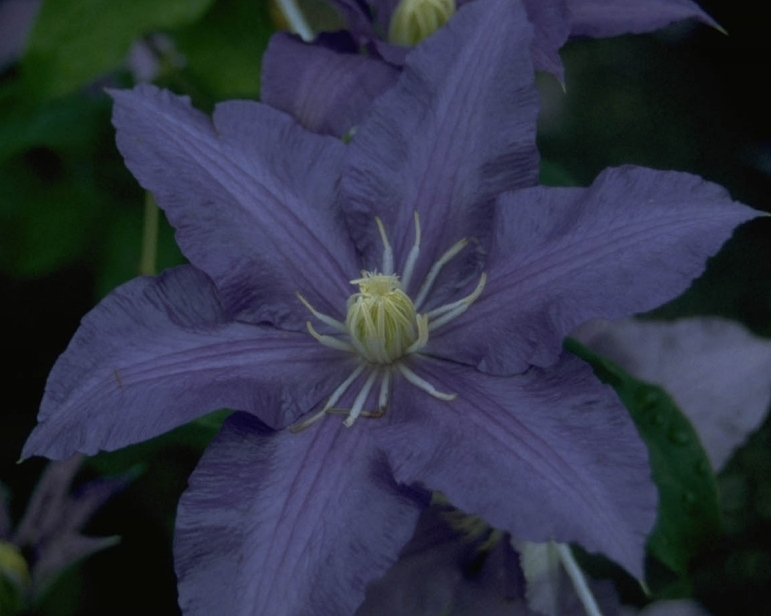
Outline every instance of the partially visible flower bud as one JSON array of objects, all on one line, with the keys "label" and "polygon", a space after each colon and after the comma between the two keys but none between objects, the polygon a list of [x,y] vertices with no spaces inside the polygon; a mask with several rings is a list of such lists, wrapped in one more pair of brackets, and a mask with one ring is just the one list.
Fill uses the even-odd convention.
[{"label": "partially visible flower bud", "polygon": [[456,9],[455,0],[401,0],[393,14],[389,30],[388,41],[394,44],[405,46],[414,46],[432,34],[447,23],[455,13]]}]

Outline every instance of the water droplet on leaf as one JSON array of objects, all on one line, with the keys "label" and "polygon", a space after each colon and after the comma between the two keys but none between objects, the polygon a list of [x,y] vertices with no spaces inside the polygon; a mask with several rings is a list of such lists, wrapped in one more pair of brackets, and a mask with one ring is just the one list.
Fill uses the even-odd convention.
[{"label": "water droplet on leaf", "polygon": [[675,444],[679,445],[683,445],[687,444],[690,440],[690,436],[685,429],[677,428],[674,427],[669,430],[668,435],[669,440]]},{"label": "water droplet on leaf", "polygon": [[686,513],[693,516],[698,512],[698,498],[696,494],[688,489],[683,495],[683,505]]},{"label": "water droplet on leaf", "polygon": [[654,409],[658,404],[659,398],[656,392],[648,388],[640,387],[635,394],[635,401],[641,410],[650,411]]},{"label": "water droplet on leaf", "polygon": [[705,476],[709,474],[710,469],[709,465],[705,459],[699,459],[694,466],[694,470],[697,475],[701,476]]}]

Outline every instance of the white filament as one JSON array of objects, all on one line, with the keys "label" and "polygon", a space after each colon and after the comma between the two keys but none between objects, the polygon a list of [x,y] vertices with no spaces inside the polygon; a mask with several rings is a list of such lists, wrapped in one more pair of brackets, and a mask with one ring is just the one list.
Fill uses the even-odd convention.
[{"label": "white filament", "polygon": [[278,5],[290,26],[291,30],[299,35],[305,42],[313,41],[314,35],[312,30],[295,0],[277,0]]}]

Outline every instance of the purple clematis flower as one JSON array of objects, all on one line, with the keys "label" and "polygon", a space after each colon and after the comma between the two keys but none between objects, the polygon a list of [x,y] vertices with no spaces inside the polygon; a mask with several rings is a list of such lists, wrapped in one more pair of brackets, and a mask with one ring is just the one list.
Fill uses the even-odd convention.
[{"label": "purple clematis flower", "polygon": [[477,0],[411,54],[397,85],[377,100],[350,143],[306,131],[289,116],[264,104],[236,100],[218,105],[211,119],[191,107],[189,100],[149,86],[113,93],[118,146],[132,172],[164,209],[191,265],[131,281],[108,296],[89,314],[50,374],[37,425],[22,454],[63,457],[76,450],[91,454],[146,439],[220,407],[237,409],[204,454],[180,503],[174,544],[181,606],[185,614],[350,614],[363,601],[366,585],[384,573],[411,535],[428,490],[441,491],[457,506],[524,540],[575,542],[611,557],[641,577],[645,539],[656,517],[656,491],[650,480],[647,452],[613,390],[599,383],[588,366],[561,350],[563,337],[590,317],[618,318],[653,307],[683,291],[738,224],[757,215],[717,187],[691,175],[629,167],[607,170],[587,189],[532,188],[539,168],[534,140],[537,97],[529,51],[531,28],[522,7],[508,0]]},{"label": "purple clematis flower", "polygon": [[82,463],[83,455],[76,454],[65,460],[49,463],[35,488],[25,512],[16,529],[12,532],[10,516],[0,489],[0,577],[11,575],[23,604],[31,605],[45,595],[53,581],[66,569],[82,559],[119,543],[120,537],[92,537],[81,534],[83,528],[100,508],[111,498],[126,487],[131,480],[131,475],[99,479],[83,484],[71,494],[72,483]]},{"label": "purple clematis flower", "polygon": [[[349,32],[320,35],[313,44],[302,43],[297,37],[282,33],[273,37],[265,57],[261,91],[263,101],[293,115],[309,130],[340,136],[361,123],[372,101],[393,86],[412,46],[452,18],[456,9],[474,0],[330,0],[349,24]],[[535,68],[552,73],[562,81],[564,71],[558,52],[568,39],[587,36],[596,38],[652,31],[679,20],[695,19],[714,27],[720,27],[696,3],[689,0],[510,0],[522,4],[534,29],[530,50]],[[360,53],[362,47],[367,50],[366,56]]]},{"label": "purple clematis flower", "polygon": [[[563,69],[557,52],[569,38],[585,36],[600,38],[630,33],[641,33],[656,30],[678,20],[695,19],[714,27],[718,27],[716,22],[692,0],[522,0],[529,20],[535,29],[530,48],[536,69],[551,72],[561,77]],[[457,8],[476,0],[329,0],[348,23],[351,36],[357,45],[365,47],[392,64],[402,65],[408,48],[423,40],[452,18]]]}]

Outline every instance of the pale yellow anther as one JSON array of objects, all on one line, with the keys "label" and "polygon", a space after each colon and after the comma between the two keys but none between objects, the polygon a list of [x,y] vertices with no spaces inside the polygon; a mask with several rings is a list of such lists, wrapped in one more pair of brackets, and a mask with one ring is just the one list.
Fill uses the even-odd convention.
[{"label": "pale yellow anther", "polygon": [[456,11],[455,0],[401,0],[393,14],[391,20],[388,37],[389,42],[397,45],[408,46],[416,45],[446,24]]}]

